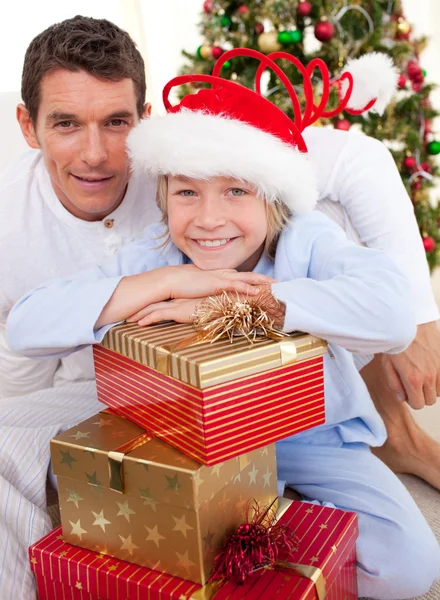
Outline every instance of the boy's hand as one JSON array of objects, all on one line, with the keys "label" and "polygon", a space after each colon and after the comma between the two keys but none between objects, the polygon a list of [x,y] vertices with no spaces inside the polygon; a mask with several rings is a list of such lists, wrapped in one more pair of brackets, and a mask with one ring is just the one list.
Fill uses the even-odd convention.
[{"label": "boy's hand", "polygon": [[275,281],[271,277],[250,272],[239,272],[233,269],[202,270],[193,265],[181,265],[174,267],[168,267],[166,274],[170,299],[185,299],[206,297],[224,291],[235,291],[242,294],[252,296],[257,295],[261,290],[263,285],[267,285]]},{"label": "boy's hand", "polygon": [[193,321],[195,309],[198,304],[202,302],[205,298],[194,298],[190,299],[176,299],[165,302],[160,302],[151,304],[125,320],[129,323],[136,322],[140,326],[146,326],[163,321],[170,320],[180,323],[189,323]]}]

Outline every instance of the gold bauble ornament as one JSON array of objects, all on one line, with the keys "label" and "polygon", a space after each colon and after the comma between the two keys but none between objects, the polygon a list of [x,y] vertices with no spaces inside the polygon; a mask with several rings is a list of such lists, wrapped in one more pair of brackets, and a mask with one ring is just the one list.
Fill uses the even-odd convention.
[{"label": "gold bauble ornament", "polygon": [[263,53],[267,54],[281,50],[282,48],[281,44],[277,41],[278,33],[274,31],[270,32],[265,32],[259,35],[257,42],[259,48]]},{"label": "gold bauble ornament", "polygon": [[400,17],[399,16],[397,27],[397,31],[401,34],[405,35],[409,34],[411,30],[411,26],[409,24],[404,18]]},{"label": "gold bauble ornament", "polygon": [[212,58],[212,50],[210,46],[206,45],[202,45],[200,48],[199,52],[201,57],[206,60],[210,58]]}]

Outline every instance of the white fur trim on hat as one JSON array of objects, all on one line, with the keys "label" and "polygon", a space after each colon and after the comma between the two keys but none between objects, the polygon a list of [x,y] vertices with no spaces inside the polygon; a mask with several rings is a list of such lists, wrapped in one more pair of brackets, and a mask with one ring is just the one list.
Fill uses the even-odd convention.
[{"label": "white fur trim on hat", "polygon": [[295,213],[309,212],[315,207],[318,194],[314,174],[311,163],[306,155],[273,135],[241,121],[222,115],[218,116],[198,111],[183,109],[177,113],[169,113],[165,116],[145,119],[130,132],[126,143],[133,170],[143,170],[153,177],[160,175],[180,175],[196,179],[206,179],[217,176],[232,177],[252,184],[267,201],[282,200]]},{"label": "white fur trim on hat", "polygon": [[[381,53],[373,52],[356,59],[351,59],[348,61],[344,72],[349,72],[353,77],[353,90],[348,105],[349,109],[359,110],[366,106],[371,99],[378,98],[374,105],[370,110],[383,115],[384,110],[389,102],[396,89],[398,78],[398,72],[391,59],[388,55]],[[347,81],[342,81],[341,88],[342,96],[346,92],[348,85]]]}]

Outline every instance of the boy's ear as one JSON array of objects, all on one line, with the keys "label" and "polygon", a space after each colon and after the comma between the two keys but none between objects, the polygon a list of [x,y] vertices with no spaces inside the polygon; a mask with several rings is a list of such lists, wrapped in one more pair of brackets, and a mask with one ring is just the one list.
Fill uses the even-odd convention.
[{"label": "boy's ear", "polygon": [[148,118],[152,115],[151,114],[152,107],[150,103],[145,103],[144,106],[142,115],[142,119]]},{"label": "boy's ear", "polygon": [[40,145],[37,138],[34,125],[31,118],[28,110],[24,104],[18,104],[16,111],[16,117],[20,127],[23,135],[28,145],[32,148],[39,149]]}]

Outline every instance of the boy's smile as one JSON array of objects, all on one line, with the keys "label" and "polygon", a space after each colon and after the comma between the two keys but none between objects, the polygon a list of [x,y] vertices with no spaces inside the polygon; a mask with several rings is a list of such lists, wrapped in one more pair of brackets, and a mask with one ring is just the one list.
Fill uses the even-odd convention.
[{"label": "boy's smile", "polygon": [[223,177],[215,177],[208,181],[191,179],[175,176],[168,176],[168,225],[171,237],[176,246],[193,261],[196,266],[203,269],[233,269],[250,271],[254,269],[262,253],[267,232],[267,220],[265,200],[256,194],[252,186],[241,181]]}]

